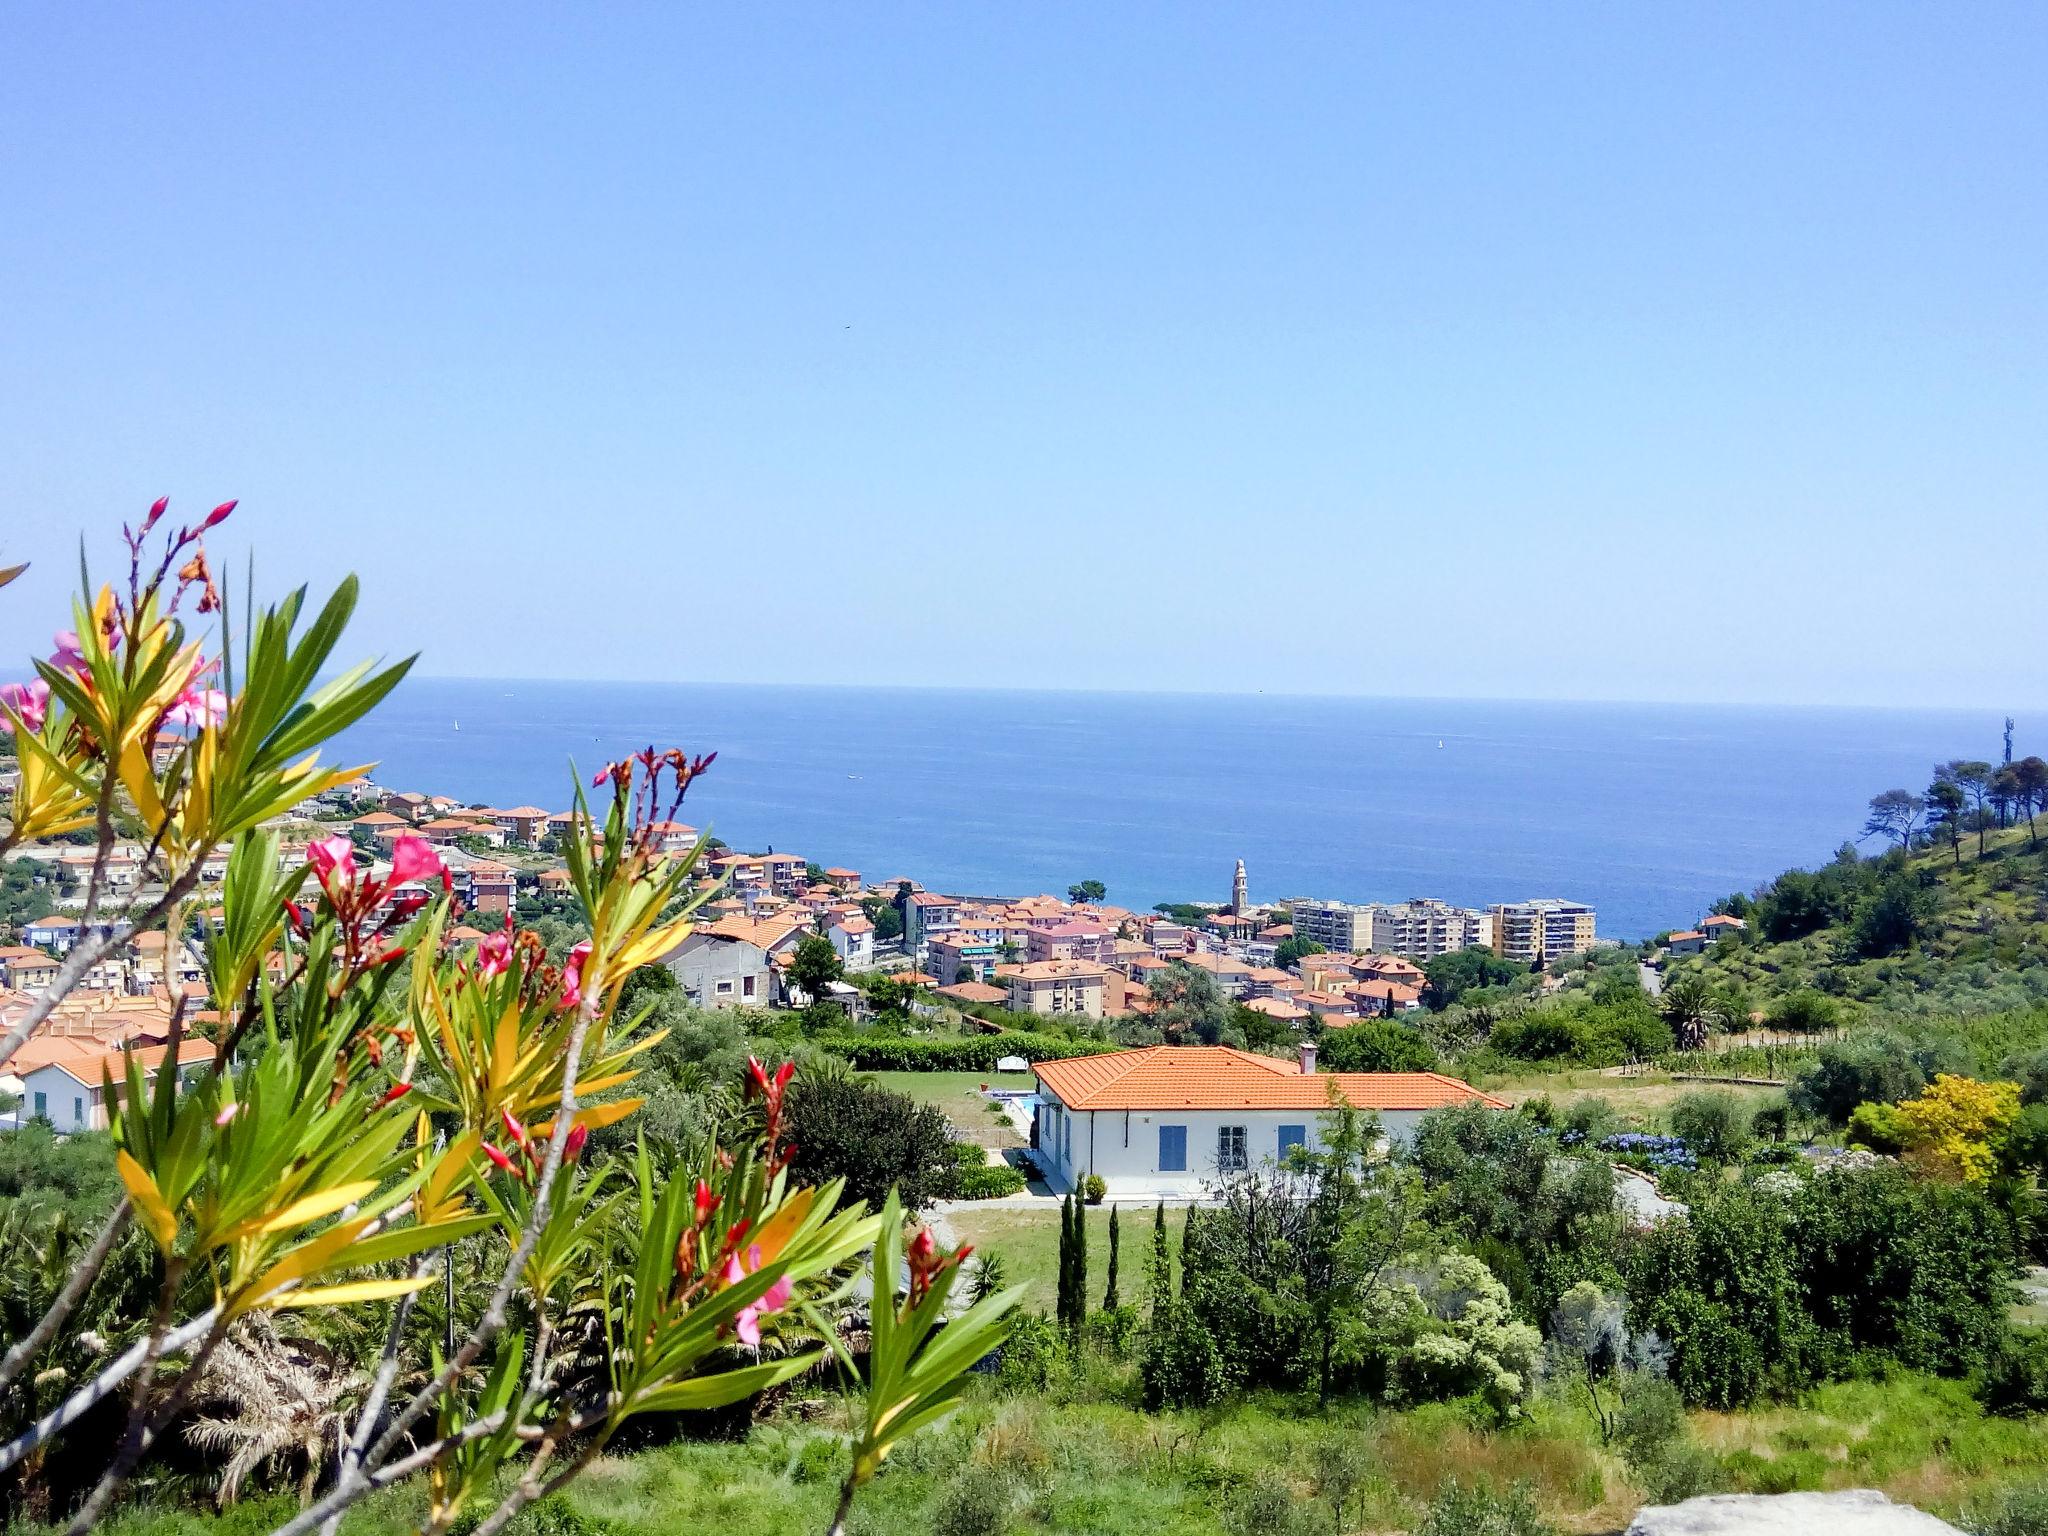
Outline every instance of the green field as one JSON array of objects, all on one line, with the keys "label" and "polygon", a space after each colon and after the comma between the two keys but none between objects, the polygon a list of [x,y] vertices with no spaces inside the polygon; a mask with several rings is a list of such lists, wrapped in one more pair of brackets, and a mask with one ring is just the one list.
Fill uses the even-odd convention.
[{"label": "green field", "polygon": [[[1001,1256],[1008,1282],[1029,1287],[1022,1305],[1028,1310],[1053,1310],[1058,1262],[1060,1201],[1049,1198],[1032,1207],[957,1208],[946,1218],[960,1240]],[[1149,1259],[1154,1208],[1149,1205],[1128,1205],[1121,1207],[1119,1284],[1120,1298],[1127,1303],[1143,1298]],[[1109,1208],[1105,1206],[1088,1208],[1088,1294],[1091,1305],[1099,1305],[1107,1273]],[[1171,1246],[1177,1250],[1183,1213],[1170,1209],[1167,1214]]]},{"label": "green field", "polygon": [[983,1086],[1029,1091],[1036,1083],[1030,1073],[914,1072],[875,1072],[864,1075],[881,1086],[937,1108],[948,1116],[962,1138],[987,1147],[1024,1147],[1025,1141],[978,1090]]}]

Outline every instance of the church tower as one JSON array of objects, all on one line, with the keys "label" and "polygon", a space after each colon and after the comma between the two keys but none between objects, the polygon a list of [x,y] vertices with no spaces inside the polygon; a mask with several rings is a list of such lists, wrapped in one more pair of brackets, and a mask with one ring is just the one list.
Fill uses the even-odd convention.
[{"label": "church tower", "polygon": [[1242,915],[1248,912],[1249,907],[1247,873],[1244,861],[1240,858],[1236,862],[1229,910],[1234,914]]}]

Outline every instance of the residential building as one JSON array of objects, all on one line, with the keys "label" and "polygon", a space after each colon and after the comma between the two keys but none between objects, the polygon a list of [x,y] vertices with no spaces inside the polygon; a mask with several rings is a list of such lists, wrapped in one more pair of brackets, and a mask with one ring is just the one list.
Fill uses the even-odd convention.
[{"label": "residential building", "polygon": [[1025,959],[1029,961],[1076,959],[1099,964],[1110,964],[1116,957],[1116,936],[1111,926],[1089,919],[1071,919],[1048,927],[1026,929]]},{"label": "residential building", "polygon": [[1317,1073],[1313,1045],[1304,1044],[1296,1060],[1277,1059],[1223,1047],[1155,1047],[1039,1063],[1033,1068],[1041,1093],[1034,1138],[1056,1190],[1070,1189],[1091,1173],[1103,1177],[1111,1198],[1200,1197],[1222,1178],[1283,1157],[1296,1145],[1313,1151],[1319,1144],[1322,1117],[1335,1099],[1378,1115],[1382,1133],[1390,1142],[1407,1143],[1424,1113],[1451,1105],[1476,1102],[1499,1110],[1507,1105],[1455,1078],[1433,1073]]},{"label": "residential building", "polygon": [[828,917],[825,934],[847,971],[864,971],[872,968],[874,957],[874,926],[863,913],[842,913]]},{"label": "residential building", "polygon": [[512,910],[517,901],[517,875],[513,867],[494,861],[478,858],[470,862],[471,891],[469,899],[472,911],[499,916]]},{"label": "residential building", "polygon": [[961,981],[964,973],[968,980],[986,982],[1003,959],[1001,946],[994,942],[974,939],[961,932],[950,937],[934,936],[927,941],[923,968],[947,986]]},{"label": "residential building", "polygon": [[767,1007],[775,1000],[775,956],[792,951],[806,929],[798,919],[772,919],[759,924],[737,917],[713,923],[692,932],[661,961],[675,974],[690,1003],[706,1008]]},{"label": "residential building", "polygon": [[1253,968],[1246,962],[1232,957],[1205,952],[1195,952],[1182,957],[1180,963],[1208,973],[1224,995],[1233,999],[1239,999],[1249,995],[1253,982]]},{"label": "residential building", "polygon": [[825,878],[849,895],[858,895],[862,889],[861,874],[856,870],[840,867],[827,867],[824,872]]},{"label": "residential building", "polygon": [[778,894],[792,897],[801,892],[808,881],[808,861],[797,855],[771,853],[761,855],[761,862],[771,889]]},{"label": "residential building", "polygon": [[493,810],[488,813],[492,822],[504,833],[507,843],[527,847],[537,847],[549,831],[549,813],[538,807],[527,805],[505,810]]},{"label": "residential building", "polygon": [[955,898],[930,892],[919,891],[910,893],[903,904],[905,952],[915,960],[921,958],[923,948],[932,936],[950,937],[959,926],[961,914],[961,903]]},{"label": "residential building", "polygon": [[0,946],[0,988],[25,993],[38,993],[54,981],[61,962],[43,950],[27,946]]},{"label": "residential building", "polygon": [[1189,947],[1189,930],[1179,922],[1157,917],[1144,925],[1144,938],[1154,954],[1162,958],[1175,957],[1185,954]]},{"label": "residential building", "polygon": [[1713,914],[1703,920],[1701,928],[1710,943],[1737,936],[1746,930],[1746,924],[1743,919],[1723,914]]},{"label": "residential building", "polygon": [[1291,925],[1295,936],[1321,944],[1325,950],[1343,953],[1359,952],[1371,949],[1371,925],[1373,908],[1334,901],[1299,900],[1291,904]]},{"label": "residential building", "polygon": [[982,982],[967,982],[934,988],[934,995],[959,1003],[1002,1007],[1007,1003],[1008,995],[1007,990]]},{"label": "residential building", "polygon": [[1703,952],[1708,941],[1707,935],[1698,929],[1672,932],[1666,942],[1667,953],[1673,956],[1695,955]]},{"label": "residential building", "polygon": [[[48,1122],[61,1134],[108,1128],[105,1082],[111,1077],[116,1097],[124,1090],[129,1060],[141,1065],[145,1084],[153,1083],[171,1049],[163,1044],[111,1049],[104,1041],[88,1038],[49,1038],[39,1034],[30,1038],[7,1064],[9,1090],[18,1100],[13,1110],[0,1115],[0,1121],[19,1126],[37,1118]],[[186,1039],[180,1043],[173,1069],[183,1078],[193,1077],[211,1062],[216,1047],[208,1040]]]},{"label": "residential building", "polygon": [[1554,898],[1538,898],[1515,903],[1496,904],[1491,909],[1495,929],[1492,944],[1495,953],[1507,959],[1532,964],[1546,964],[1592,948],[1595,941],[1595,911],[1590,905]]},{"label": "residential building", "polygon": [[1417,898],[1401,903],[1370,906],[1369,950],[1423,961],[1473,946],[1492,947],[1492,917],[1486,912],[1452,906],[1434,898]]},{"label": "residential building", "polygon": [[1104,1017],[1105,967],[1073,959],[998,965],[993,973],[997,983],[1005,986],[1009,1011],[1044,1015],[1071,1014]]}]

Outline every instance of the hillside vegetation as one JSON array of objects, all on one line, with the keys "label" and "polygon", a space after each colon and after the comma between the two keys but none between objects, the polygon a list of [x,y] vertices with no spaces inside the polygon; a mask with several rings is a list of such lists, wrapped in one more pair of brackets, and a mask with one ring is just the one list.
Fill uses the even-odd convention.
[{"label": "hillside vegetation", "polygon": [[1737,990],[1761,1013],[1788,995],[1808,989],[1838,999],[1851,1011],[1873,1010],[1897,1014],[1995,1013],[2048,1001],[2048,845],[2023,825],[1984,831],[1981,854],[1974,834],[1958,842],[1862,858],[1849,846],[1820,870],[1789,870],[1750,896],[1730,898],[1716,906],[1748,921],[1748,933],[1715,945],[1703,956],[1670,962],[1671,977],[1695,971],[1716,988]]}]

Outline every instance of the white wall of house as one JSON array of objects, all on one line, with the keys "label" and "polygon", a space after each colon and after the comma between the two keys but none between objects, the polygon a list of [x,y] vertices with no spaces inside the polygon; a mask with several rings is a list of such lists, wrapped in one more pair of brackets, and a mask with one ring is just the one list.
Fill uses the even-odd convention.
[{"label": "white wall of house", "polygon": [[[1240,1130],[1247,1166],[1280,1159],[1283,1130],[1314,1151],[1320,1144],[1321,1111],[1267,1110],[1067,1110],[1050,1090],[1041,1086],[1041,1106],[1038,1113],[1039,1148],[1057,1192],[1069,1189],[1092,1172],[1104,1177],[1109,1198],[1197,1197],[1220,1179],[1224,1129]],[[1402,1144],[1411,1140],[1423,1111],[1381,1111],[1379,1117],[1384,1138]],[[1170,1166],[1178,1147],[1182,1167]]]},{"label": "white wall of house", "polygon": [[22,1088],[10,1116],[11,1123],[18,1126],[38,1118],[46,1120],[61,1134],[103,1128],[106,1122],[99,1104],[99,1089],[83,1083],[58,1066],[49,1065],[21,1075]]}]

